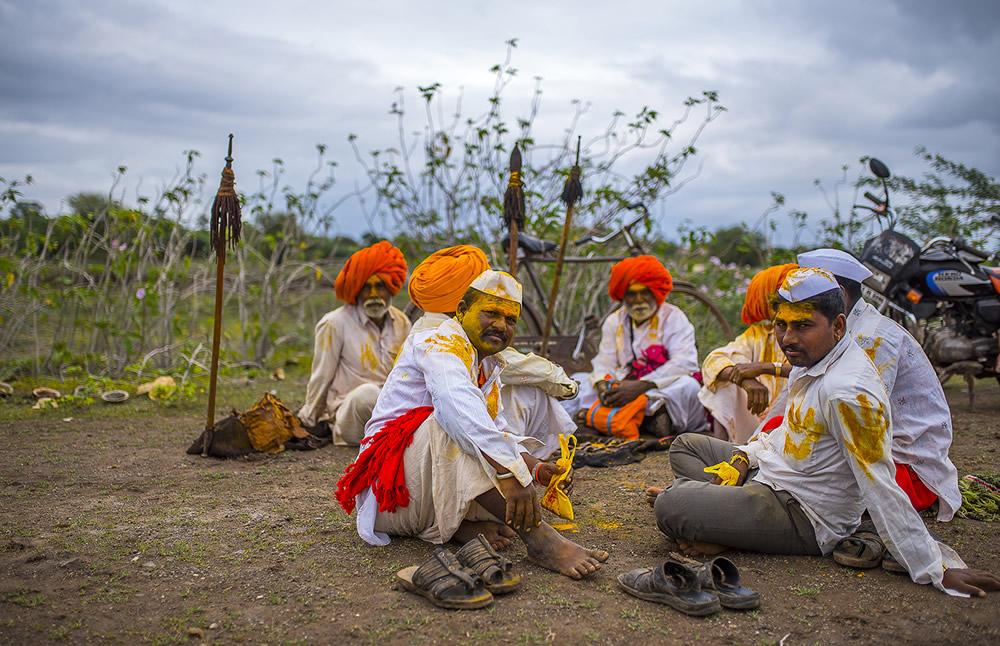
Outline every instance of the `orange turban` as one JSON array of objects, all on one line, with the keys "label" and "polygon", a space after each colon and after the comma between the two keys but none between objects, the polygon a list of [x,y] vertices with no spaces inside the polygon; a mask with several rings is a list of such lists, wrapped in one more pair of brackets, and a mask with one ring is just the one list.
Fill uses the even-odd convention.
[{"label": "orange turban", "polygon": [[336,278],[334,287],[338,299],[350,304],[356,304],[358,295],[366,281],[373,275],[378,275],[393,296],[399,292],[406,277],[407,266],[402,252],[387,241],[381,241],[371,246],[361,249],[352,255]]},{"label": "orange turban", "polygon": [[454,312],[473,280],[489,267],[485,253],[477,247],[466,245],[460,245],[439,250],[430,255],[413,270],[408,286],[408,292],[413,303],[425,312],[440,313]]},{"label": "orange turban", "polygon": [[787,274],[799,266],[794,263],[789,263],[768,268],[757,273],[750,282],[746,293],[744,305],[741,312],[741,320],[748,325],[772,319],[773,313],[768,301],[771,295],[776,292]]},{"label": "orange turban", "polygon": [[661,305],[673,287],[672,278],[670,273],[659,260],[652,256],[645,255],[622,260],[613,266],[609,285],[609,295],[616,301],[622,301],[628,288],[634,284],[640,284],[650,289],[656,300],[657,305]]}]

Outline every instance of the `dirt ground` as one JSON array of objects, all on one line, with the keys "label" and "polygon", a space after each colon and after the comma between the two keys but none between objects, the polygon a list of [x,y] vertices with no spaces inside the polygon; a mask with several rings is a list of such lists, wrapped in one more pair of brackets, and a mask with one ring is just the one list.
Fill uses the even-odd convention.
[{"label": "dirt ground", "polygon": [[[956,599],[878,569],[863,572],[842,568],[829,559],[731,553],[747,584],[762,593],[762,608],[752,612],[724,611],[707,618],[690,618],[663,606],[638,600],[619,591],[614,576],[635,567],[658,564],[672,548],[655,527],[642,493],[649,484],[666,484],[671,479],[666,454],[653,454],[641,463],[608,469],[584,468],[576,472],[576,527],[563,530],[577,542],[610,550],[612,557],[597,574],[579,583],[530,564],[518,543],[505,551],[522,577],[522,589],[479,612],[446,612],[395,586],[395,571],[424,560],[433,548],[415,539],[396,539],[385,549],[365,545],[332,497],[336,481],[356,451],[330,447],[314,452],[289,452],[253,461],[205,459],[183,453],[205,422],[200,402],[169,408],[137,397],[123,404],[33,412],[22,398],[0,401],[0,547],[0,642],[7,644],[64,643],[191,644],[537,644],[679,644],[1000,643],[1000,591],[978,600]],[[1000,391],[993,383],[979,382],[976,410],[970,412],[960,384],[949,386],[956,428],[952,457],[960,472],[996,471],[1000,436]],[[926,521],[974,567],[1000,570],[1000,525],[958,519],[948,524]],[[223,390],[220,403],[246,408],[272,383],[265,381]],[[299,402],[304,384],[282,382],[277,392],[287,403]]]}]

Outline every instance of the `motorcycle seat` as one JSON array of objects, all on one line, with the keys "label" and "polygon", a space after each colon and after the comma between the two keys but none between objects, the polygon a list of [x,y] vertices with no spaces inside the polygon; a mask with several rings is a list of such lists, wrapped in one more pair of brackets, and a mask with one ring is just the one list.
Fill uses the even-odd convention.
[{"label": "motorcycle seat", "polygon": [[[530,236],[519,231],[518,234],[518,246],[526,251],[526,253],[539,254],[543,254],[558,248],[558,243],[539,239]],[[503,238],[501,242],[502,247],[505,251],[509,250],[510,241],[509,236]]]}]

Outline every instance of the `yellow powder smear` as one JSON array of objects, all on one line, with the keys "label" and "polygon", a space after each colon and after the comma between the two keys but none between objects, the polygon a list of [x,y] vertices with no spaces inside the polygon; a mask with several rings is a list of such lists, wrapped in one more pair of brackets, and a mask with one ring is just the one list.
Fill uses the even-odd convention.
[{"label": "yellow powder smear", "polygon": [[[796,407],[794,402],[791,402],[788,409],[787,424],[788,430],[783,448],[783,453],[791,456],[797,460],[803,460],[811,454],[814,443],[825,431],[824,426],[815,419],[815,409],[808,408],[803,417],[800,406]],[[797,444],[793,439],[792,434],[802,437]]]},{"label": "yellow powder smear", "polygon": [[361,347],[361,363],[364,370],[375,371],[378,367],[378,360],[375,354],[371,343],[364,343]]},{"label": "yellow powder smear", "polygon": [[[880,378],[885,371],[896,363],[896,357],[890,357],[887,362],[880,364],[876,362],[876,354],[879,347],[883,340],[882,338],[876,338],[870,348],[864,348],[864,351],[875,366],[880,376]],[[863,337],[859,334],[859,344],[863,341]]]},{"label": "yellow powder smear", "polygon": [[868,465],[881,460],[884,455],[885,437],[889,427],[889,413],[880,401],[876,409],[863,392],[856,397],[861,410],[860,420],[850,405],[845,402],[839,402],[838,408],[841,418],[851,437],[845,439],[846,448],[857,458],[859,464],[870,479],[874,480]]},{"label": "yellow powder smear", "polygon": [[865,351],[869,358],[873,363],[875,362],[876,352],[882,341],[882,338],[876,338],[870,348],[865,348]]},{"label": "yellow powder smear", "polygon": [[795,322],[799,322],[811,319],[815,311],[813,304],[809,302],[800,302],[798,303],[783,303],[778,306],[776,318],[788,323]]},{"label": "yellow powder smear", "polygon": [[561,523],[559,524],[555,524],[551,525],[553,529],[555,529],[559,531],[563,531],[577,528],[577,523]]},{"label": "yellow powder smear", "polygon": [[450,353],[460,358],[466,366],[471,375],[472,369],[474,348],[466,341],[458,335],[445,335],[437,334],[427,339],[429,346],[428,351],[443,352]]},{"label": "yellow powder smear", "polygon": [[332,342],[331,340],[331,336],[329,332],[326,332],[320,336],[320,350],[325,352],[330,350]]},{"label": "yellow powder smear", "polygon": [[622,523],[606,522],[595,522],[595,525],[603,529],[616,529],[622,527],[623,525]]},{"label": "yellow powder smear", "polygon": [[491,419],[497,417],[499,406],[499,389],[497,381],[494,380],[490,391],[486,398],[488,413]]}]

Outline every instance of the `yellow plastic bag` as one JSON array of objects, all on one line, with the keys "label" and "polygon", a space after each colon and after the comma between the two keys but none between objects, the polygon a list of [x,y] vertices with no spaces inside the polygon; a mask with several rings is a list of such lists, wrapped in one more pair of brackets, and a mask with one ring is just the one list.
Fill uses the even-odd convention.
[{"label": "yellow plastic bag", "polygon": [[574,516],[571,502],[566,493],[559,485],[566,480],[572,467],[577,443],[577,437],[571,435],[568,439],[561,433],[559,439],[561,456],[556,463],[559,470],[558,474],[552,477],[542,497],[541,506],[545,508],[564,519],[573,520]]},{"label": "yellow plastic bag", "polygon": [[740,476],[740,471],[727,462],[722,462],[715,465],[703,468],[703,472],[717,474],[721,480],[721,485],[726,486],[731,486],[736,485]]}]

